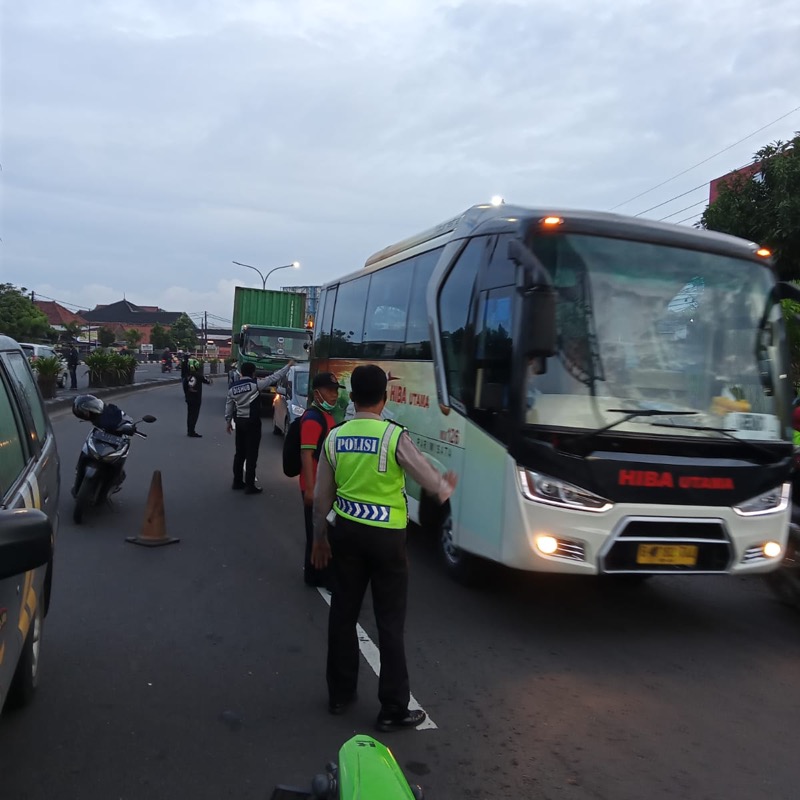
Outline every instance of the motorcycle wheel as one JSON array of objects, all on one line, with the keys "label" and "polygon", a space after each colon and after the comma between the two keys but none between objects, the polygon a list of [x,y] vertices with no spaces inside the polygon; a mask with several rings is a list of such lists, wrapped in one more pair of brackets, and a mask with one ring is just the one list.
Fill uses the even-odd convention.
[{"label": "motorcycle wheel", "polygon": [[81,524],[86,509],[93,504],[94,496],[94,486],[91,480],[84,479],[81,483],[75,498],[75,505],[73,511],[73,520],[75,524]]}]

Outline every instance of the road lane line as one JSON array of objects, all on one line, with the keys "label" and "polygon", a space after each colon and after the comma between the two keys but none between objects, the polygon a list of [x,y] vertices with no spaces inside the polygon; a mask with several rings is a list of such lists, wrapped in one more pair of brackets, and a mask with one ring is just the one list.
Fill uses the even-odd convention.
[{"label": "road lane line", "polygon": [[[379,675],[380,667],[380,655],[378,647],[373,643],[368,635],[361,625],[357,623],[357,634],[359,642],[359,647],[365,659],[377,677]],[[439,729],[428,714],[425,720],[421,725],[417,726],[416,730],[435,729]],[[409,710],[424,709],[413,695],[410,695]],[[331,596],[329,592],[322,587],[318,587],[318,591],[328,605],[330,606]]]}]

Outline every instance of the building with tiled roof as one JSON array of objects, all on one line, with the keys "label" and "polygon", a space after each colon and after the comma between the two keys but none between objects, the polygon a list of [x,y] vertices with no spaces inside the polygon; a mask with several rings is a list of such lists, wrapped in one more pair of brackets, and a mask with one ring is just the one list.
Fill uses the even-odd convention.
[{"label": "building with tiled roof", "polygon": [[34,305],[44,313],[50,326],[58,330],[64,330],[66,325],[75,323],[85,328],[88,324],[87,320],[78,314],[72,312],[55,301],[34,300]]},{"label": "building with tiled roof", "polygon": [[170,326],[176,322],[183,312],[176,312],[166,311],[156,306],[139,306],[124,299],[108,305],[99,305],[89,311],[81,311],[81,316],[91,323],[110,324],[118,323],[128,328],[159,323],[163,326]]},{"label": "building with tiled roof", "polygon": [[124,299],[108,305],[98,305],[90,311],[81,311],[81,316],[94,326],[104,327],[113,331],[118,341],[123,341],[125,332],[134,329],[142,335],[141,344],[150,344],[150,332],[155,324],[159,324],[165,328],[170,328],[184,312],[178,312],[166,311],[156,306],[140,306]]}]

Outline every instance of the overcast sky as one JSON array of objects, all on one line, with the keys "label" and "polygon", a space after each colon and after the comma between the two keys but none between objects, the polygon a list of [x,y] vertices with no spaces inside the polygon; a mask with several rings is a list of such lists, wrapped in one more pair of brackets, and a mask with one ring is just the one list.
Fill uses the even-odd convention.
[{"label": "overcast sky", "polygon": [[[697,163],[800,105],[800,4],[795,0],[549,0],[0,0],[2,219],[0,223],[0,279],[82,308],[122,299],[195,313],[205,311],[230,320],[234,285],[262,285],[255,272],[232,265],[233,259],[268,269],[298,260],[302,269],[277,271],[267,285],[318,284],[361,266],[372,252],[499,194],[515,204],[607,210]],[[756,148],[800,130],[799,110],[685,175],[617,209],[634,215],[748,162]],[[644,214],[657,220],[708,198],[705,187]],[[677,222],[702,212],[702,204],[669,217]]]}]

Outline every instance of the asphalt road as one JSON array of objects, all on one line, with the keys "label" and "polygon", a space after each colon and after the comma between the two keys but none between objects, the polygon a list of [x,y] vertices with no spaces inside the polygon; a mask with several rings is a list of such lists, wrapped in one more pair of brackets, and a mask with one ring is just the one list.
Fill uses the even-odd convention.
[{"label": "asphalt road", "polygon": [[[327,607],[323,594],[302,585],[302,517],[297,483],[280,472],[280,442],[266,419],[259,474],[266,491],[260,496],[246,497],[229,489],[233,443],[221,421],[225,376],[206,389],[196,440],[185,437],[185,408],[179,384],[114,399],[133,415],[156,414],[148,440],[134,441],[124,488],[111,508],[98,509],[80,528],[72,525],[69,487],[76,454],[88,428],[65,410],[53,415],[62,461],[63,488],[53,601],[45,632],[40,691],[29,709],[0,717],[0,797],[6,800],[185,798],[267,798],[276,782],[306,785],[353,733],[373,733],[377,679],[363,660],[359,703],[340,718],[327,715],[324,677]],[[617,800],[684,798],[703,800],[788,800],[799,797],[796,763],[800,701],[800,617],[778,605],[758,579],[655,579],[640,587],[502,572],[478,591],[454,584],[441,573],[432,543],[416,530],[410,536],[411,580],[407,646],[414,695],[435,723],[430,729],[375,735],[390,746],[409,777],[424,786],[428,800],[494,798]],[[162,470],[168,535],[182,538],[179,544],[147,550],[124,542],[141,529],[151,475]],[[370,606],[361,622],[375,641]]]}]

